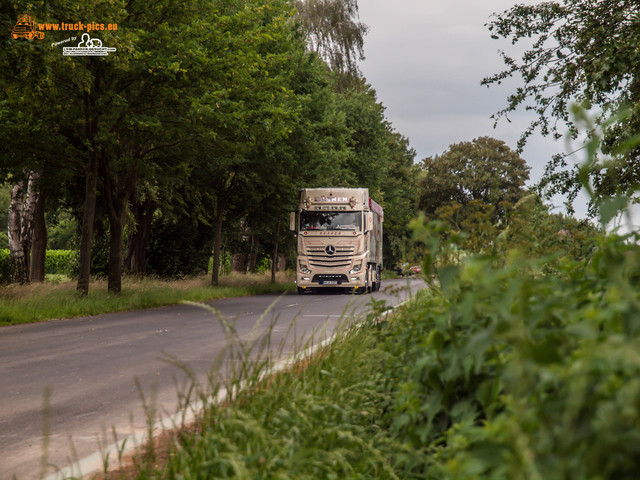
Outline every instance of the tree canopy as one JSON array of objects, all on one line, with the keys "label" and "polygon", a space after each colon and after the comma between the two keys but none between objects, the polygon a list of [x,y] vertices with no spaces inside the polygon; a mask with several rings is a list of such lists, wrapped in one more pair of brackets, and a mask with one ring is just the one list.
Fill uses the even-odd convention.
[{"label": "tree canopy", "polygon": [[[568,131],[575,138],[578,134],[578,128],[572,121],[569,106],[573,101],[593,109],[601,123],[622,108],[629,110],[623,121],[605,132],[604,149],[613,153],[640,130],[640,50],[636,47],[640,42],[640,2],[628,0],[566,0],[562,2],[551,1],[530,5],[518,5],[496,16],[487,26],[493,38],[510,40],[512,44],[528,42],[520,60],[501,51],[506,68],[501,72],[483,79],[484,85],[495,85],[510,77],[518,76],[523,83],[508,97],[507,106],[495,115],[497,120],[520,108],[533,112],[537,115],[520,138],[519,149],[523,146],[529,136],[537,129],[543,134],[558,138]],[[640,182],[640,151],[636,149],[627,154],[625,160],[615,172],[594,172],[592,180],[598,192],[609,193],[613,187],[629,191]],[[556,155],[548,164],[541,185],[551,195],[558,193],[567,194],[572,201],[580,188],[577,168],[571,166],[564,155]],[[615,176],[615,182],[610,181],[609,173]]]},{"label": "tree canopy", "polygon": [[294,3],[298,11],[298,16],[304,28],[308,40],[309,48],[325,60],[332,70],[342,76],[346,77],[347,81],[357,79],[361,77],[357,64],[358,60],[364,59],[364,38],[368,30],[367,26],[358,20],[358,5],[357,0],[295,0]]},{"label": "tree canopy", "polygon": [[504,215],[504,203],[516,204],[522,194],[522,189],[529,176],[530,169],[522,158],[502,141],[488,137],[479,137],[470,142],[463,142],[452,145],[443,154],[424,159],[421,166],[422,170],[418,183],[418,207],[427,214],[433,215],[438,208],[453,203],[464,205],[477,201],[493,206],[498,216]]},{"label": "tree canopy", "polygon": [[273,257],[280,251],[291,254],[295,244],[290,236],[283,236],[288,211],[294,208],[300,187],[330,185],[368,187],[375,199],[390,211],[401,213],[402,220],[390,219],[385,247],[390,255],[399,254],[398,239],[407,237],[406,217],[412,214],[414,184],[411,173],[414,154],[405,138],[393,130],[372,87],[360,75],[355,64],[361,56],[366,26],[358,22],[356,0],[296,3],[288,0],[269,2],[227,0],[143,3],[114,0],[79,6],[68,0],[49,2],[19,2],[0,6],[0,23],[10,31],[20,13],[29,11],[41,22],[58,23],[91,18],[119,25],[117,31],[100,31],[92,34],[117,51],[103,57],[68,57],[50,43],[65,40],[69,32],[46,32],[47,41],[6,38],[1,65],[0,140],[5,148],[0,153],[0,180],[7,183],[5,195],[21,180],[37,178],[32,187],[42,201],[35,208],[35,218],[45,219],[57,245],[64,238],[80,251],[78,292],[87,294],[91,274],[108,275],[108,290],[119,293],[122,271],[176,275],[205,271],[212,251],[214,260],[212,282],[234,254],[252,253],[247,268],[254,268],[256,256]]}]

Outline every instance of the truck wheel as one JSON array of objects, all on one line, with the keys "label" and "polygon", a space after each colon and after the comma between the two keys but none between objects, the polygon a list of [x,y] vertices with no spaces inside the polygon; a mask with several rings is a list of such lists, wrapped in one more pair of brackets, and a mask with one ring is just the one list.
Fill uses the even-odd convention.
[{"label": "truck wheel", "polygon": [[298,294],[301,295],[305,294],[306,292],[304,291],[306,290],[301,287],[297,287]]}]

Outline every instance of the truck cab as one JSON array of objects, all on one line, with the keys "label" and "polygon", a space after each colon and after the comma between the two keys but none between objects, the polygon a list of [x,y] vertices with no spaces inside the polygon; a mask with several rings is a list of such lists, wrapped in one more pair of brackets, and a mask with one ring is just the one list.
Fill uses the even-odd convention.
[{"label": "truck cab", "polygon": [[297,241],[296,282],[300,294],[338,288],[351,292],[361,293],[374,291],[380,289],[382,262],[382,237],[383,209],[369,197],[368,189],[362,188],[318,188],[301,190],[299,210],[291,214],[290,229],[297,232]]}]

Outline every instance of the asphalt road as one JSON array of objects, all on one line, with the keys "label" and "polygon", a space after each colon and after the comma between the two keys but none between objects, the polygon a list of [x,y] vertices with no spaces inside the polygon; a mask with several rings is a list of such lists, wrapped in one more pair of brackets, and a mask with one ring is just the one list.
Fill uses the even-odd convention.
[{"label": "asphalt road", "polygon": [[[237,364],[239,355],[230,356],[229,325],[235,332],[233,338],[244,345],[255,345],[252,351],[255,356],[263,344],[285,357],[311,340],[316,343],[326,338],[347,315],[351,322],[368,310],[371,297],[386,301],[388,306],[398,304],[424,285],[420,279],[384,281],[383,290],[374,294],[357,296],[329,294],[305,295],[264,295],[221,300],[210,303],[219,313],[195,305],[184,305],[0,328],[0,480],[29,480],[45,477],[129,435],[147,430],[149,412],[154,422],[176,412],[194,378],[205,388],[211,375],[223,377],[225,371]],[[154,407],[156,412],[144,408],[145,403]]]}]

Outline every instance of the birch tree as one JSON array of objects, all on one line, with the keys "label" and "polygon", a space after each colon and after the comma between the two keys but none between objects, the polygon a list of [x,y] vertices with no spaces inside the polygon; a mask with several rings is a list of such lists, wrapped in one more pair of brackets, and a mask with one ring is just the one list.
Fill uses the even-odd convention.
[{"label": "birch tree", "polygon": [[12,281],[16,283],[24,284],[30,282],[30,258],[34,225],[34,215],[39,196],[37,184],[39,175],[34,172],[29,172],[24,179],[18,180],[12,188],[8,219],[8,232]]}]

